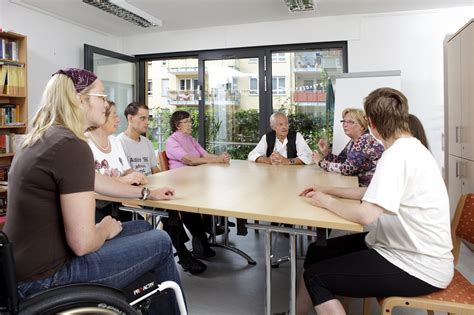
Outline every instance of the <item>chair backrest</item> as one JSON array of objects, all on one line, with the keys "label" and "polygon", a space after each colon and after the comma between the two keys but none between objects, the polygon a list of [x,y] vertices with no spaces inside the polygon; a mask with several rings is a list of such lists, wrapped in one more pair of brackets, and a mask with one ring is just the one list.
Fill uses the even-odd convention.
[{"label": "chair backrest", "polygon": [[168,159],[166,153],[166,151],[162,151],[158,153],[158,159],[160,166],[161,171],[164,171],[169,170],[169,166]]},{"label": "chair backrest", "polygon": [[13,245],[9,241],[5,233],[0,230],[0,265],[1,269],[0,286],[0,314],[4,309],[14,314],[18,313],[18,295],[16,286],[17,286],[14,263],[13,250]]},{"label": "chair backrest", "polygon": [[458,202],[454,218],[452,224],[451,229],[453,244],[453,253],[455,265],[457,263],[459,256],[460,250],[461,240],[465,240],[471,243],[474,243],[474,193],[469,193],[461,196]]}]

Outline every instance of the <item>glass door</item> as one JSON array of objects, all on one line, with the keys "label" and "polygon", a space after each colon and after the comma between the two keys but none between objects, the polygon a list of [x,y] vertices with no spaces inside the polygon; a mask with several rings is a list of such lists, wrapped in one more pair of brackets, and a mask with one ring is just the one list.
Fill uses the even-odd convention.
[{"label": "glass door", "polygon": [[108,99],[115,102],[120,119],[120,124],[117,132],[119,133],[125,130],[127,126],[127,122],[123,114],[125,107],[133,101],[143,101],[144,97],[144,93],[139,93],[138,86],[138,65],[137,61],[134,57],[92,46],[84,44],[84,61],[85,69],[92,71],[101,79],[105,87],[105,92],[108,96]]},{"label": "glass door", "polygon": [[230,56],[215,55],[211,56],[201,55],[200,60],[204,70],[200,82],[199,88],[203,86],[200,102],[200,123],[205,125],[201,130],[200,139],[209,153],[220,154],[227,151],[233,159],[247,159],[247,155],[257,144],[261,136],[260,131],[266,129],[261,126],[267,111],[263,105],[265,84],[264,73],[264,52],[260,51],[248,51]]},{"label": "glass door", "polygon": [[272,73],[271,94],[273,111],[284,111],[288,116],[291,129],[301,133],[311,148],[315,149],[320,138],[325,138],[332,143],[334,100],[333,84],[337,75],[347,71],[347,67],[344,61],[344,47],[317,47],[301,50],[296,49],[289,51],[272,51],[270,68]]}]

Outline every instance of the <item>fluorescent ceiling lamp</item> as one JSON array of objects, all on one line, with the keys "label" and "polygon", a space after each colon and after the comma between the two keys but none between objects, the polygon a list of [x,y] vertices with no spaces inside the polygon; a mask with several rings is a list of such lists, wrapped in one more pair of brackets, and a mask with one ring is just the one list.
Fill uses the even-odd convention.
[{"label": "fluorescent ceiling lamp", "polygon": [[145,12],[130,4],[125,0],[81,0],[85,3],[93,6],[106,12],[121,18],[127,21],[144,28],[151,27],[162,26],[162,21],[159,19]]},{"label": "fluorescent ceiling lamp", "polygon": [[314,10],[315,6],[313,0],[283,0],[287,6],[289,10],[289,11],[294,12],[307,11]]}]

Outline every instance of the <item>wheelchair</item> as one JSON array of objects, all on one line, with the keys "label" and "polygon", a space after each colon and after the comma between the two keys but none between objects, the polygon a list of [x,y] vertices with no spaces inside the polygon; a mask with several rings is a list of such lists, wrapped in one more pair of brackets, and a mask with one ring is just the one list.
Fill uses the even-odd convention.
[{"label": "wheelchair", "polygon": [[21,301],[18,296],[17,285],[14,268],[13,245],[4,233],[0,231],[0,263],[1,267],[0,290],[0,315],[13,314],[130,314],[147,314],[152,298],[160,298],[159,294],[167,294],[166,289],[172,289],[175,293],[181,315],[186,315],[187,313],[182,293],[180,288],[174,281],[166,281],[160,284],[156,284],[152,273],[145,274],[122,291],[105,285],[88,283],[79,283],[55,287],[32,295]]}]

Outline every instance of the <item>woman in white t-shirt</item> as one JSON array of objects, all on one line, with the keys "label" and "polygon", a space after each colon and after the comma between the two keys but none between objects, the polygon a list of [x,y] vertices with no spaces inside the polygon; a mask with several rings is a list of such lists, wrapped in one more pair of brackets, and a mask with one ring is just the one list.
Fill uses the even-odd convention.
[{"label": "woman in white t-shirt", "polygon": [[[117,130],[118,125],[120,121],[117,112],[115,103],[108,100],[109,106],[106,112],[106,120],[105,124],[98,128],[91,128],[86,134],[88,139],[88,143],[92,151],[94,158],[95,169],[97,173],[115,178],[118,180],[131,185],[137,185],[146,184],[147,180],[145,175],[139,172],[133,171],[129,164],[120,141],[113,135]],[[96,214],[96,219],[99,220],[103,217],[109,214],[122,220],[127,221],[131,219],[130,213],[119,213],[115,208],[113,203],[101,201],[97,201],[96,204],[97,209]]]},{"label": "woman in white t-shirt", "polygon": [[[447,287],[452,279],[454,270],[451,239],[449,201],[445,185],[436,162],[426,147],[410,133],[409,125],[408,102],[402,92],[389,88],[381,88],[369,93],[364,102],[364,107],[373,135],[384,143],[385,150],[377,165],[373,178],[368,187],[346,188],[311,186],[305,189],[300,195],[307,198],[311,204],[327,209],[349,220],[365,225],[376,222],[376,227],[368,233],[358,233],[328,240],[326,247],[318,247],[315,243],[309,246],[305,262],[304,280],[300,283],[297,300],[297,314],[307,314],[312,303],[317,314],[346,314],[336,295],[356,297],[413,296],[428,294]],[[331,196],[362,200],[358,205],[348,204]]]},{"label": "woman in white t-shirt", "polygon": [[111,101],[108,101],[109,107],[106,113],[106,123],[100,127],[89,130],[86,134],[88,138],[88,143],[93,153],[96,173],[97,172],[103,175],[114,177],[123,182],[130,184],[142,184],[146,183],[146,177],[141,173],[133,171],[129,164],[120,141],[113,135],[117,130],[120,121],[117,112],[115,103]]}]

